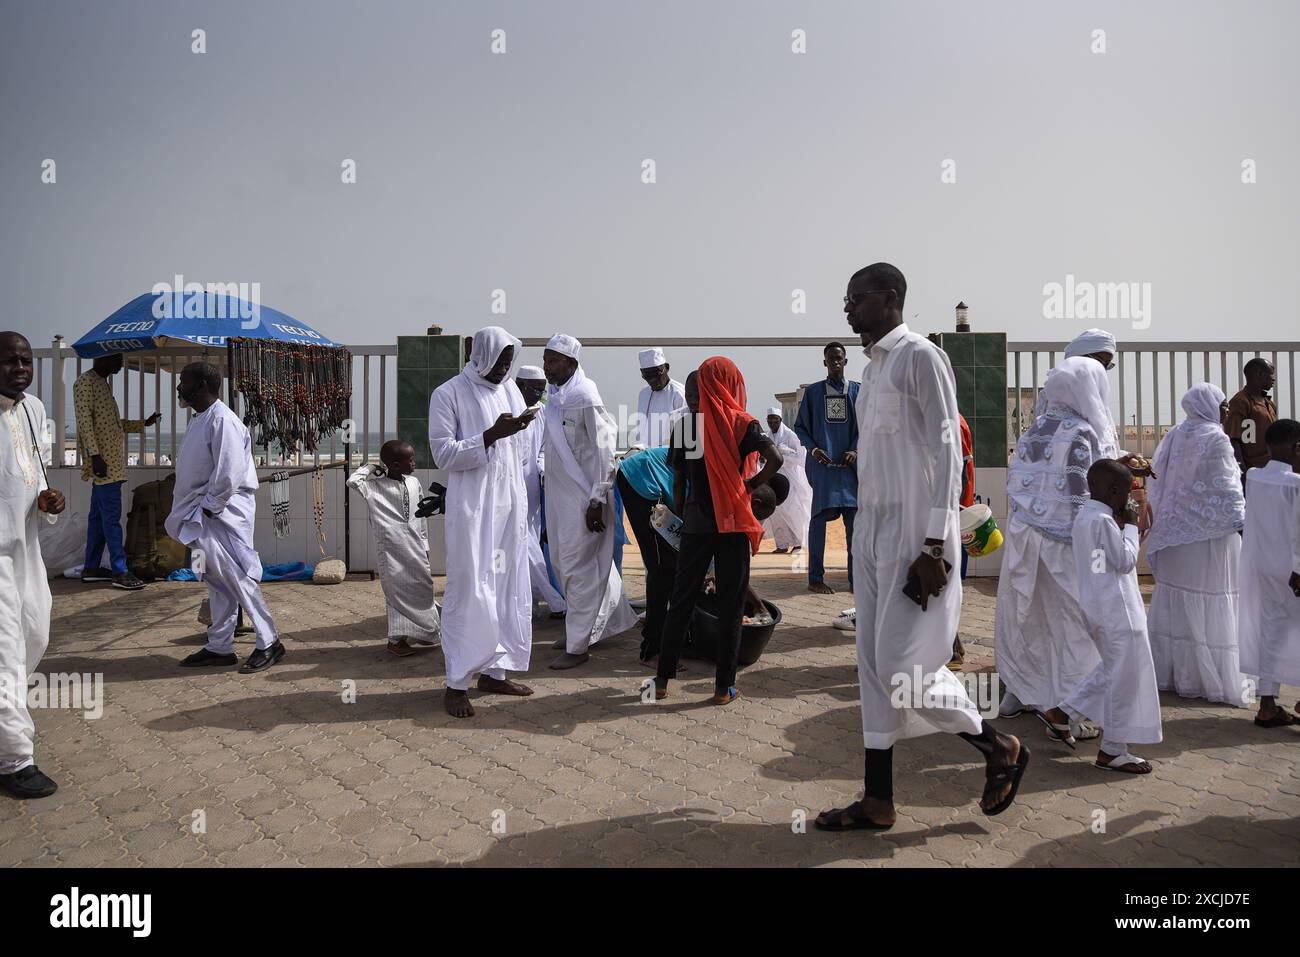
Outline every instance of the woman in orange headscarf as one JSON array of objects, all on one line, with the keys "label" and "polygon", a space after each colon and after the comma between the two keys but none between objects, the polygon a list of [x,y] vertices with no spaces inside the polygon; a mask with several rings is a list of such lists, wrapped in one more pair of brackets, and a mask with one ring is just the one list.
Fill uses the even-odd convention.
[{"label": "woman in orange headscarf", "polygon": [[[778,450],[747,409],[744,379],[732,360],[717,355],[706,360],[684,383],[690,414],[674,424],[668,459],[674,470],[674,512],[684,520],[676,574],[657,667],[656,698],[667,697],[668,679],[675,676],[685,633],[711,561],[715,569],[718,619],[722,640],[717,651],[714,704],[727,705],[740,695],[734,686],[751,555],[758,551],[763,529],[751,506],[751,493],[778,472],[783,460]],[[759,454],[765,462],[761,471],[756,467]]]}]

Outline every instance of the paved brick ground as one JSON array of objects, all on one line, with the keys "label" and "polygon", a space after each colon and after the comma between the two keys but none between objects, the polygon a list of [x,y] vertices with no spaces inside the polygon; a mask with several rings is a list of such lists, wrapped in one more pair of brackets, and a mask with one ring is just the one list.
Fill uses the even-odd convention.
[{"label": "paved brick ground", "polygon": [[[763,660],[740,675],[745,697],[729,709],[710,708],[711,669],[694,662],[671,704],[641,704],[635,639],[630,635],[601,646],[588,666],[561,674],[544,669],[558,625],[536,623],[532,699],[477,699],[478,718],[456,722],[441,712],[441,652],[396,659],[383,651],[384,621],[378,583],[351,581],[341,586],[273,585],[266,589],[290,651],[280,666],[259,676],[181,670],[175,662],[203,642],[195,617],[202,586],[164,583],[135,594],[57,582],[52,644],[42,672],[103,672],[107,703],[98,721],[64,709],[38,712],[39,762],[62,786],[55,797],[37,802],[0,801],[0,865],[157,865],[546,864],[579,865],[1283,865],[1300,857],[1300,732],[1254,728],[1249,712],[1165,696],[1165,743],[1140,751],[1155,762],[1156,774],[1142,780],[1096,771],[1087,745],[1077,756],[1047,740],[1031,717],[1008,723],[1034,747],[1034,761],[1014,809],[992,820],[975,808],[983,767],[964,743],[938,734],[903,744],[897,751],[898,826],[886,835],[795,833],[793,819],[854,797],[860,787],[861,749],[852,643],[825,623],[851,600],[809,595],[779,559],[764,558],[755,585],[782,605],[785,618]],[[962,633],[971,645],[970,671],[989,667],[994,583],[968,588]],[[343,703],[345,682],[355,682],[356,703]],[[193,833],[196,811],[206,818],[206,833]],[[628,591],[642,592],[634,573]]]}]

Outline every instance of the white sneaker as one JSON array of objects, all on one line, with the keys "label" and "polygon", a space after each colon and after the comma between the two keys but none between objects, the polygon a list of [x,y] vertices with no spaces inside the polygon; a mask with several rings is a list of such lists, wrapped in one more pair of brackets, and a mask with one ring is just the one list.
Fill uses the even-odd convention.
[{"label": "white sneaker", "polygon": [[844,610],[840,613],[841,617],[851,617],[855,615],[855,608],[850,607]]},{"label": "white sneaker", "polygon": [[849,632],[856,632],[856,617],[853,613],[839,617],[832,623],[832,627],[838,630]]}]

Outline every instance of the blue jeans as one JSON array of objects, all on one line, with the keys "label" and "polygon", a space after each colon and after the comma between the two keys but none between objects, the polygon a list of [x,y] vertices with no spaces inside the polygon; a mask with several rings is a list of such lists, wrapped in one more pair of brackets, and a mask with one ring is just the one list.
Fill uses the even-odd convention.
[{"label": "blue jeans", "polygon": [[121,524],[122,482],[92,485],[90,510],[88,520],[88,533],[84,567],[91,569],[99,567],[105,544],[108,548],[112,572],[115,576],[124,574],[128,571]]},{"label": "blue jeans", "polygon": [[824,554],[827,523],[838,518],[843,518],[848,554],[848,578],[851,589],[853,581],[852,538],[856,508],[826,508],[812,516],[808,532],[808,579],[810,584],[821,583],[824,579]]}]

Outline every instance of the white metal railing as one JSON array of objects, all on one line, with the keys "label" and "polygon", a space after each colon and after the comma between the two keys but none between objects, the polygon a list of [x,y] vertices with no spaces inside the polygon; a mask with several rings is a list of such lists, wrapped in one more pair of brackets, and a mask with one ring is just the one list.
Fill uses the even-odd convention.
[{"label": "white metal railing", "polygon": [[[126,436],[129,467],[168,467],[175,461],[178,437],[182,437],[189,414],[178,408],[175,386],[185,362],[206,359],[224,367],[224,349],[207,355],[195,350],[160,349],[130,355],[130,363],[113,377],[113,389],[123,418],[144,419],[156,411],[163,413],[160,421],[143,432]],[[351,345],[352,358],[354,434],[353,459],[359,464],[376,458],[383,441],[396,435],[396,345]],[[75,410],[71,390],[77,378],[91,367],[93,361],[79,358],[66,342],[57,336],[51,347],[34,349],[33,392],[41,399],[52,422],[52,463],[80,467],[81,455],[68,432],[75,430]],[[341,433],[335,433],[317,452],[284,457],[271,450],[256,450],[259,465],[314,465],[342,458],[344,451]]]},{"label": "white metal railing", "polygon": [[[1120,432],[1122,448],[1151,455],[1164,432],[1185,418],[1178,402],[1189,386],[1202,382],[1212,382],[1230,398],[1244,386],[1243,365],[1252,358],[1260,355],[1272,361],[1277,374],[1273,393],[1280,417],[1297,418],[1296,358],[1300,342],[1136,342],[1119,344],[1111,392],[1111,409]],[[1033,405],[1047,372],[1063,357],[1064,342],[1008,342],[1008,387],[1014,389],[1010,421],[1012,443],[1032,418]],[[1015,415],[1015,399],[1019,399],[1020,415]]]},{"label": "white metal railing", "polygon": [[[1287,342],[1145,342],[1120,344],[1112,387],[1112,412],[1121,426],[1122,445],[1130,450],[1152,453],[1163,431],[1183,419],[1178,399],[1191,384],[1210,380],[1231,397],[1243,384],[1241,367],[1250,358],[1261,354],[1273,362],[1278,377],[1274,390],[1280,416],[1297,417],[1296,360],[1300,342]],[[194,351],[162,350],[136,354],[137,368],[126,367],[113,380],[123,418],[145,418],[155,410],[163,413],[161,421],[141,434],[128,436],[128,458],[136,468],[173,463],[185,420],[176,404],[175,387],[181,360],[200,358]],[[381,442],[396,436],[396,345],[349,345],[353,358],[354,461],[376,460]],[[76,378],[91,366],[90,360],[79,359],[65,341],[57,338],[51,348],[35,349],[33,391],[44,403],[53,422],[54,462],[81,465],[74,441],[64,436],[75,420],[71,391]],[[1062,358],[1064,342],[1009,342],[1007,358],[1008,389],[1021,398],[1019,416],[1012,401],[1009,444],[1013,443],[1032,416],[1033,405],[1046,373]],[[830,340],[824,336],[790,337],[671,337],[655,340],[656,346],[689,348],[816,347]],[[315,455],[298,453],[286,460],[272,454],[263,465],[303,465],[335,460],[343,455],[342,435],[336,434]],[[640,349],[646,345],[643,338],[584,337],[584,347]],[[546,338],[523,339],[525,347],[544,347]],[[224,351],[208,357],[224,365]]]}]

